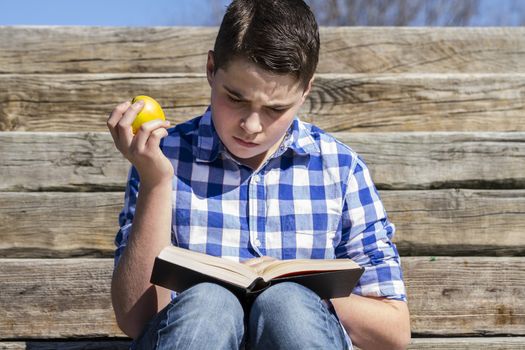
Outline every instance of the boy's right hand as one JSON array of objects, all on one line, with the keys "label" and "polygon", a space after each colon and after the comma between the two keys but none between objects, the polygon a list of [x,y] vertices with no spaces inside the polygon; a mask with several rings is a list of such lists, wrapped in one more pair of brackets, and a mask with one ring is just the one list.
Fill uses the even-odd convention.
[{"label": "boy's right hand", "polygon": [[136,134],[137,135],[133,135],[131,124],[144,105],[143,101],[139,101],[132,105],[129,101],[127,101],[118,105],[111,113],[107,121],[107,125],[117,148],[123,155],[127,159],[133,164],[139,173],[141,185],[148,185],[152,186],[163,181],[171,181],[174,173],[172,164],[162,152],[159,146],[161,139],[168,135],[167,129],[170,125],[169,121],[154,120],[144,123]]}]

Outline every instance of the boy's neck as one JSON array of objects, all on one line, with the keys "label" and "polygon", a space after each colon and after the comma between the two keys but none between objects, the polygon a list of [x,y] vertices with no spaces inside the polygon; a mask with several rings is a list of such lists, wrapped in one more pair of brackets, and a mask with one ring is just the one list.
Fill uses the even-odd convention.
[{"label": "boy's neck", "polygon": [[239,162],[244,165],[249,167],[256,173],[262,168],[270,157],[274,155],[276,151],[277,151],[284,140],[286,135],[286,132],[274,145],[265,152],[251,158],[245,159],[237,157],[230,152],[231,156]]}]

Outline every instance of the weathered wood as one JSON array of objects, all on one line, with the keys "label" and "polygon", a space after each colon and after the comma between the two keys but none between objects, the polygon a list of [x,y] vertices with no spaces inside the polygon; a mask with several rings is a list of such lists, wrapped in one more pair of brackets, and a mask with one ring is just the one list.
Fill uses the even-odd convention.
[{"label": "weathered wood", "polygon": [[0,190],[16,191],[21,190],[49,190],[76,191],[101,189],[106,190],[121,190],[125,184],[129,163],[116,149],[109,133],[36,133],[19,132],[15,133],[0,133],[0,179]]},{"label": "weathered wood", "polygon": [[516,350],[521,350],[525,349],[525,337],[489,337],[475,338],[471,337],[469,338],[413,338],[411,344],[407,349],[420,350],[489,350],[507,350],[511,349]]},{"label": "weathered wood", "polygon": [[53,192],[21,193],[0,192],[0,257],[7,258],[56,258],[81,257],[112,257],[115,249],[113,241],[118,230],[118,215],[123,205],[124,199],[124,192],[72,193]]},{"label": "weathered wood", "polygon": [[0,278],[2,290],[0,297],[0,339],[31,338],[90,337],[98,337],[122,335],[115,322],[110,299],[110,281],[113,263],[111,259],[53,259],[2,259],[0,263]]},{"label": "weathered wood", "polygon": [[[303,120],[311,122],[328,131],[363,131],[370,132],[393,131],[525,131],[525,74],[430,74],[376,75],[322,74],[317,76],[313,89],[299,114]],[[152,95],[162,104],[171,123],[178,123],[203,113],[209,104],[209,87],[204,74],[134,74],[0,75],[0,131],[105,131],[108,114],[117,104],[138,94]]]},{"label": "weathered wood", "polygon": [[[408,349],[414,349],[423,350],[427,349],[434,350],[477,350],[481,349],[488,350],[504,350],[511,349],[516,350],[525,349],[525,337],[487,337],[479,338],[467,337],[463,338],[413,338]],[[0,342],[0,350],[48,350],[52,349],[65,350],[121,350],[128,349],[131,342],[119,340],[73,341],[36,341],[18,342]]]},{"label": "weathered wood", "polygon": [[[0,28],[0,73],[95,73],[118,72],[204,72],[207,50],[212,49],[218,28],[164,27],[133,28],[121,27],[67,27],[63,26],[45,27],[5,26]],[[525,46],[525,28],[440,28],[322,27],[319,72],[375,73],[382,72],[525,72],[525,63],[523,51]]]},{"label": "weathered wood", "polygon": [[[459,187],[468,188],[525,188],[525,133],[423,133],[409,132],[405,133],[339,133],[333,134],[360,153],[370,167],[376,185],[381,189],[430,189]],[[109,132],[103,133],[50,133],[4,132],[0,134],[0,191],[51,190],[69,191],[74,190],[122,190],[129,166],[113,145]]]},{"label": "weathered wood", "polygon": [[436,132],[424,133],[408,132],[406,133],[340,133],[334,134],[339,140],[349,145],[362,156],[370,167],[372,176],[377,186],[382,189],[430,189],[459,187],[468,188],[525,188],[525,150],[523,140],[523,133],[444,133]]},{"label": "weathered wood", "polygon": [[109,339],[105,340],[94,339],[92,340],[86,340],[80,341],[76,340],[64,341],[37,341],[39,340],[31,341],[7,342],[0,342],[0,350],[128,350],[131,344],[131,340],[128,341],[124,340],[113,340]]},{"label": "weathered wood", "polygon": [[[522,301],[525,296],[525,258],[425,257],[405,257],[403,263],[408,291],[413,335],[467,336],[480,335],[525,335],[525,305]],[[2,289],[0,296],[0,337],[4,340],[13,340],[19,338],[45,338],[121,336],[113,317],[109,294],[113,261],[108,259],[0,259],[0,277]]]},{"label": "weathered wood", "polygon": [[451,190],[401,191],[381,191],[381,196],[390,219],[395,223],[397,229],[394,240],[402,256],[415,255],[475,255],[496,255],[500,256],[525,255],[525,190],[491,190],[487,191],[451,189]]},{"label": "weathered wood", "polygon": [[407,287],[411,314],[411,326],[414,333],[419,335],[439,335],[444,336],[448,334],[477,335],[499,335],[504,334],[525,335],[525,304],[521,301],[525,293],[525,258],[457,257],[407,257],[402,260]]},{"label": "weathered wood", "polygon": [[[394,240],[402,256],[419,255],[445,256],[450,255],[525,255],[525,190],[453,190],[396,191],[381,191],[381,195],[391,221],[395,223],[397,230]],[[47,192],[29,193],[0,192],[0,258],[51,258],[86,257],[112,257],[115,248],[113,241],[118,229],[117,216],[123,205],[123,193],[118,192],[74,193]]]}]

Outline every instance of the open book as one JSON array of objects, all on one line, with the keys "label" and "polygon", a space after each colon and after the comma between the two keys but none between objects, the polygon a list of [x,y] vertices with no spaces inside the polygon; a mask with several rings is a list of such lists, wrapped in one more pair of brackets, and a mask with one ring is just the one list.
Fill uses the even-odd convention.
[{"label": "open book", "polygon": [[169,246],[163,249],[155,261],[151,278],[151,283],[179,292],[183,291],[199,283],[206,282],[216,283],[227,288],[242,299],[252,298],[273,284],[288,281],[298,283],[314,291],[323,299],[349,296],[364,270],[361,266],[349,259],[309,259],[277,260],[269,264],[259,274],[255,268],[233,261],[173,246]]}]

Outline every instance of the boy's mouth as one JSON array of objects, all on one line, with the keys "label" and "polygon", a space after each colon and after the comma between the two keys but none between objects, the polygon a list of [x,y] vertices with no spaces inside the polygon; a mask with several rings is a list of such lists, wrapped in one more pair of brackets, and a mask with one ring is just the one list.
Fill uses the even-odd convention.
[{"label": "boy's mouth", "polygon": [[247,147],[254,147],[259,145],[257,144],[252,142],[246,141],[243,140],[234,136],[233,137],[236,142],[242,146]]}]

